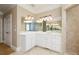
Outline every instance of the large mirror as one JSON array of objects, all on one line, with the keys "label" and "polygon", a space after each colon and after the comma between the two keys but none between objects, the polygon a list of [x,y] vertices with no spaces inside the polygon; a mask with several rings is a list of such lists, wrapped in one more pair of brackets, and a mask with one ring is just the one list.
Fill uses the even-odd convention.
[{"label": "large mirror", "polygon": [[[31,16],[29,21],[29,19],[27,20],[24,18],[23,17],[21,24],[23,32],[24,31],[44,31],[42,32],[51,31],[61,31],[62,29],[62,21],[60,20],[56,20],[54,21],[50,16],[49,20],[48,18],[43,19],[45,18],[36,20],[32,18],[31,20]],[[45,21],[45,19],[46,19],[46,20]]]},{"label": "large mirror", "polygon": [[49,20],[46,24],[46,30],[49,31],[61,31],[62,27],[62,21],[55,21],[51,22],[53,21],[49,22]]},{"label": "large mirror", "polygon": [[26,21],[24,22],[25,26],[25,31],[42,31],[42,22],[32,21]]}]

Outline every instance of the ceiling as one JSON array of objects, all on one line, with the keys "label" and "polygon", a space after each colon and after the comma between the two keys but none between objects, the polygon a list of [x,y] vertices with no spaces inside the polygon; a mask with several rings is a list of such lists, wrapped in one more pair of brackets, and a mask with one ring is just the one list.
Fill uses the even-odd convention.
[{"label": "ceiling", "polygon": [[33,13],[35,13],[35,14],[44,12],[57,8],[61,6],[60,4],[20,4],[18,5],[28,10]]},{"label": "ceiling", "polygon": [[0,14],[6,13],[6,12],[15,6],[17,5],[15,4],[0,4]]},{"label": "ceiling", "polygon": [[[60,4],[17,4],[20,6],[26,9],[31,12],[36,14],[39,13],[51,10],[57,8],[61,6]],[[9,10],[15,6],[17,5],[15,4],[0,4],[0,15],[7,12]]]}]

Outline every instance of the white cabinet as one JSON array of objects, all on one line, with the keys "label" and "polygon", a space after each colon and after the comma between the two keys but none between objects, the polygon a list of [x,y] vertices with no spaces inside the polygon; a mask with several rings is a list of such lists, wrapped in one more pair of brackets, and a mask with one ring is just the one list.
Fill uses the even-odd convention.
[{"label": "white cabinet", "polygon": [[30,46],[34,47],[36,44],[35,33],[30,34],[32,35],[28,35],[31,37],[30,41],[31,39],[31,43],[32,45]]},{"label": "white cabinet", "polygon": [[21,35],[21,51],[25,51],[29,50],[32,46],[31,47],[32,43],[31,45],[31,39],[27,39],[26,35]]},{"label": "white cabinet", "polygon": [[28,34],[21,35],[21,51],[27,51],[33,47],[35,46],[35,44],[34,33],[26,33]]},{"label": "white cabinet", "polygon": [[37,42],[37,46],[44,47],[48,46],[47,45],[47,40],[46,33],[42,32],[43,33],[37,33],[36,37],[38,38],[36,38]]},{"label": "white cabinet", "polygon": [[37,40],[37,45],[41,47],[47,48],[51,50],[58,51],[56,52],[61,52],[62,51],[61,47],[62,49],[61,44],[62,46],[61,42],[62,43],[61,39],[62,41],[61,36],[61,34],[59,33],[53,33],[49,32],[51,33],[41,33],[36,36],[37,37],[39,37],[35,40]]},{"label": "white cabinet", "polygon": [[26,38],[26,50],[27,50],[31,49],[32,45],[32,38],[31,37],[27,35]]},{"label": "white cabinet", "polygon": [[28,50],[35,46],[38,46],[42,47],[47,48],[54,51],[61,52],[62,51],[61,47],[62,48],[61,44],[62,45],[61,33],[57,33],[45,32],[30,32],[28,33],[24,34],[26,35],[21,35],[21,50],[27,51]]},{"label": "white cabinet", "polygon": [[21,40],[21,49],[19,50],[23,51],[27,50],[26,49],[25,45],[26,47],[26,38],[25,40],[26,36],[24,35],[22,35],[20,36]]},{"label": "white cabinet", "polygon": [[61,34],[59,33],[55,34],[52,34],[50,41],[50,44],[49,49],[59,52],[63,51],[62,50],[62,45],[61,47],[62,43],[61,39],[62,40],[61,38]]}]

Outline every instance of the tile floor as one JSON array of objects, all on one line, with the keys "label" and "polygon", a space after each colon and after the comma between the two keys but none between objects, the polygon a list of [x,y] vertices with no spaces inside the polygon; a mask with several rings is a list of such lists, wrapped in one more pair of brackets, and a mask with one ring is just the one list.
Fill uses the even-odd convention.
[{"label": "tile floor", "polygon": [[61,55],[61,54],[50,50],[45,48],[39,47],[35,47],[30,50],[26,52],[15,52],[10,55]]}]

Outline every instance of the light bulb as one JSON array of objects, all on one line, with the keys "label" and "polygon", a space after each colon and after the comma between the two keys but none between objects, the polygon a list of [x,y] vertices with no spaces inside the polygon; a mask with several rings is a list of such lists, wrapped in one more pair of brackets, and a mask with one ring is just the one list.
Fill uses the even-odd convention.
[{"label": "light bulb", "polygon": [[26,15],[25,19],[27,20],[28,18]]},{"label": "light bulb", "polygon": [[49,20],[52,21],[52,16],[48,16]]},{"label": "light bulb", "polygon": [[29,21],[31,18],[31,16],[29,16],[28,19]]},{"label": "light bulb", "polygon": [[34,18],[32,15],[31,19],[33,20]]}]

